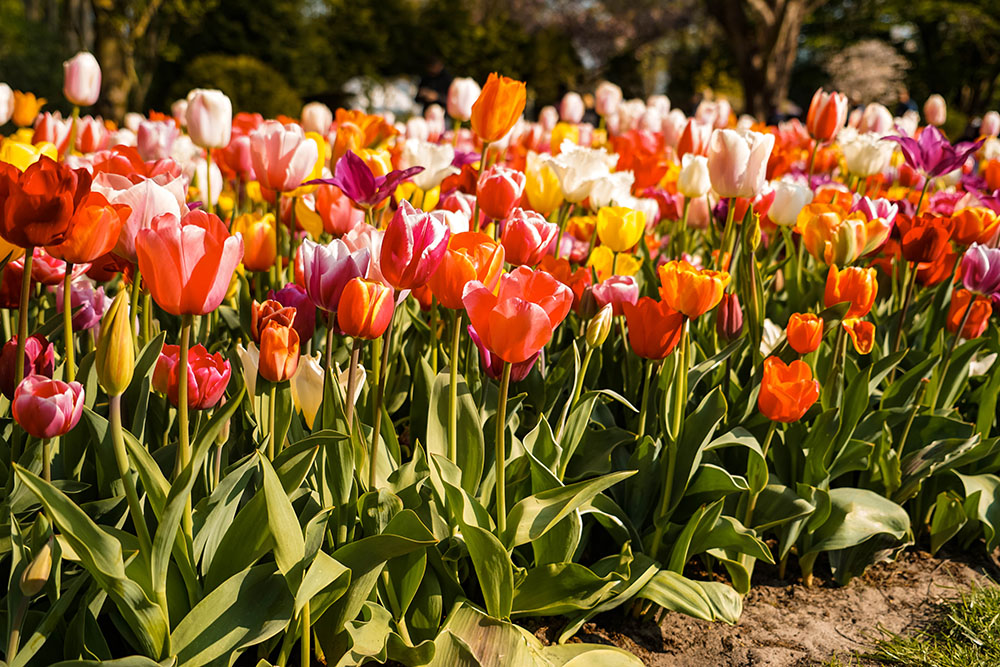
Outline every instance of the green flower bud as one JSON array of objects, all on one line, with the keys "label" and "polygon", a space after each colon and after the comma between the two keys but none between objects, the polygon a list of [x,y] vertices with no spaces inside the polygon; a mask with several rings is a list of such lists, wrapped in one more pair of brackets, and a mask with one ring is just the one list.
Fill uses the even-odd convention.
[{"label": "green flower bud", "polygon": [[135,350],[133,346],[132,325],[127,291],[121,290],[102,319],[100,336],[97,345],[95,365],[99,381],[102,387],[109,396],[119,395],[127,388],[132,379],[135,362]]},{"label": "green flower bud", "polygon": [[608,303],[598,311],[596,315],[589,321],[586,330],[586,341],[588,346],[592,348],[598,348],[605,342],[610,332],[613,320],[613,311],[612,304]]},{"label": "green flower bud", "polygon": [[19,584],[20,590],[24,596],[30,598],[38,594],[45,585],[49,578],[52,564],[51,549],[51,541],[47,541],[35,556],[29,565],[22,573]]}]

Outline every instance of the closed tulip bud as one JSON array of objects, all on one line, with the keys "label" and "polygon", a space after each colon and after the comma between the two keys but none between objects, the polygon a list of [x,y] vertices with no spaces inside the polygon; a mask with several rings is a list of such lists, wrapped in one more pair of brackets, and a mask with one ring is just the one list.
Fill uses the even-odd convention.
[{"label": "closed tulip bud", "polygon": [[50,577],[52,561],[51,550],[51,541],[46,541],[22,573],[19,584],[22,595],[28,598],[34,597],[42,590]]},{"label": "closed tulip bud", "polygon": [[716,328],[719,335],[727,341],[735,340],[742,332],[744,324],[743,312],[738,297],[734,294],[726,294],[723,295],[718,307],[716,319]]},{"label": "closed tulip bud", "polygon": [[925,102],[923,110],[926,122],[931,125],[938,127],[944,125],[947,115],[947,107],[944,98],[939,94],[932,94]]},{"label": "closed tulip bud", "polygon": [[588,285],[582,290],[577,307],[577,311],[581,318],[586,319],[592,318],[596,315],[600,308],[596,297],[593,292],[593,285]]},{"label": "closed tulip bud", "polygon": [[680,133],[676,147],[677,155],[682,157],[688,154],[703,155],[707,155],[709,145],[713,128],[711,124],[701,122],[693,118],[689,118]]},{"label": "closed tulip bud", "polygon": [[585,111],[585,105],[581,96],[577,93],[572,91],[565,94],[561,102],[559,111],[561,120],[565,122],[575,124],[582,121]]},{"label": "closed tulip bud", "polygon": [[711,188],[711,181],[708,168],[708,161],[706,157],[692,153],[687,153],[682,158],[682,164],[677,183],[677,188],[679,192],[689,199],[705,196]]},{"label": "closed tulip bud", "polygon": [[865,107],[859,123],[858,130],[861,133],[870,132],[881,136],[887,134],[893,130],[894,119],[891,113],[884,105],[877,103],[871,103]]},{"label": "closed tulip bud", "polygon": [[[34,334],[25,340],[24,355],[24,375],[38,375],[51,378],[53,374],[54,362],[54,346],[40,334]],[[0,352],[0,390],[5,397],[12,400],[16,389],[15,376],[17,346],[17,336],[15,335],[5,344]],[[14,273],[10,267],[4,273]]]},{"label": "closed tulip bud", "polygon": [[469,121],[472,112],[472,108],[481,91],[480,87],[474,79],[459,77],[453,80],[449,87],[447,99],[447,112],[453,119],[464,122]]},{"label": "closed tulip bud", "polygon": [[603,81],[597,87],[595,93],[595,104],[598,115],[605,117],[616,112],[619,105],[622,101],[623,95],[621,88],[611,82]]},{"label": "closed tulip bud", "polygon": [[120,290],[102,321],[100,337],[97,344],[95,364],[98,379],[102,387],[109,396],[119,395],[127,388],[132,379],[135,361],[135,353],[132,337],[133,327],[127,290]]},{"label": "closed tulip bud", "polygon": [[988,247],[974,242],[965,253],[962,259],[962,278],[964,286],[970,291],[987,296],[1000,292],[1000,249]]},{"label": "closed tulip bud", "polygon": [[747,130],[730,130],[715,130],[710,141],[708,155],[708,166],[713,188],[721,197],[742,197],[751,198],[757,195],[764,187],[767,163],[774,145],[774,134],[763,134]]},{"label": "closed tulip bud", "polygon": [[609,335],[613,321],[613,311],[612,304],[608,303],[602,308],[597,313],[588,323],[586,330],[586,339],[587,345],[591,348],[598,348],[602,346]]},{"label": "closed tulip bud", "polygon": [[806,125],[810,135],[818,141],[824,142],[832,140],[840,129],[846,122],[848,110],[848,97],[838,92],[825,93],[821,88],[816,90],[811,102],[808,112]]},{"label": "closed tulip bud", "polygon": [[533,266],[539,263],[558,233],[558,225],[550,223],[539,213],[515,209],[510,216],[504,226],[501,241],[504,248],[507,261],[514,265],[528,265]]},{"label": "closed tulip bud", "polygon": [[328,106],[320,102],[310,102],[303,107],[301,115],[301,123],[302,127],[305,132],[315,132],[325,136],[329,129],[333,121],[333,114]]},{"label": "closed tulip bud", "polygon": [[881,173],[888,165],[893,153],[893,144],[887,141],[883,141],[879,135],[874,133],[864,133],[856,136],[853,140],[844,142],[842,148],[847,166],[849,172],[857,176],[866,177]]},{"label": "closed tulip bud", "polygon": [[100,66],[96,58],[90,52],[80,52],[70,60],[64,63],[64,85],[63,92],[68,101],[77,106],[91,106],[96,102],[100,94],[102,75]]},{"label": "closed tulip bud", "polygon": [[559,112],[553,105],[547,105],[540,110],[538,117],[538,122],[544,131],[551,132],[557,124],[559,120]]},{"label": "closed tulip bud", "polygon": [[233,113],[231,100],[220,90],[195,89],[188,94],[185,116],[189,134],[195,145],[204,148],[224,148],[229,142],[231,137]]},{"label": "closed tulip bud", "polygon": [[298,366],[300,343],[298,335],[294,328],[275,319],[270,319],[260,334],[260,342],[258,368],[260,376],[272,382],[280,382],[290,379],[295,373]]},{"label": "closed tulip bud", "polygon": [[[991,136],[996,137],[1000,132],[1000,113],[994,110],[985,113],[982,119],[980,130],[980,134],[984,136]],[[3,119],[2,112],[2,102],[0,102],[0,119]],[[0,98],[2,98],[2,91],[0,91]]]},{"label": "closed tulip bud", "polygon": [[785,227],[790,227],[795,224],[802,209],[813,200],[813,192],[808,186],[800,185],[785,181],[779,181],[774,184],[774,198],[767,215],[775,224]]},{"label": "closed tulip bud", "polygon": [[385,285],[357,277],[349,281],[344,288],[337,313],[337,325],[349,336],[372,340],[382,335],[388,327],[394,311],[393,290]]},{"label": "closed tulip bud", "polygon": [[492,72],[471,109],[470,118],[473,132],[484,142],[494,142],[504,138],[520,117],[526,105],[526,84]]}]

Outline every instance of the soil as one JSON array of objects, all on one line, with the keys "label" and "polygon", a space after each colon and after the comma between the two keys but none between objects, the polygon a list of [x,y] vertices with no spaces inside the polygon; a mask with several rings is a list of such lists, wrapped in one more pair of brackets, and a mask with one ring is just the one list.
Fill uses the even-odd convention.
[{"label": "soil", "polygon": [[[660,626],[635,620],[619,610],[600,615],[582,628],[573,641],[612,644],[632,652],[651,667],[801,667],[826,664],[835,658],[853,666],[869,664],[861,657],[886,633],[913,633],[932,618],[935,604],[958,595],[974,584],[990,585],[1000,572],[994,562],[977,554],[952,554],[939,558],[921,550],[906,551],[894,562],[877,564],[843,588],[818,578],[811,589],[798,582],[778,580],[775,569],[761,568],[755,575],[752,590],[744,600],[744,612],[737,625],[705,622],[670,611]],[[542,641],[553,641],[559,632],[559,621],[540,625],[532,630]]]}]

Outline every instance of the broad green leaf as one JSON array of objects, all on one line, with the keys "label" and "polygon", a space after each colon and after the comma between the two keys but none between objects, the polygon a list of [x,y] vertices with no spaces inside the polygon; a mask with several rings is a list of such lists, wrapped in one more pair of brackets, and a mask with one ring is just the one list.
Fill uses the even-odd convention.
[{"label": "broad green leaf", "polygon": [[965,475],[955,472],[963,486],[967,500],[971,502],[974,512],[973,517],[982,524],[987,551],[991,551],[1000,544],[1000,477],[993,474]]},{"label": "broad green leaf", "polygon": [[513,578],[513,566],[508,553],[498,538],[490,532],[476,526],[463,525],[462,534],[466,542],[483,595],[488,613],[495,618],[507,619],[511,616],[514,583]]},{"label": "broad green leaf", "polygon": [[[300,524],[290,501],[270,462],[258,452],[258,457],[263,473],[263,484],[268,524],[274,543],[275,560],[280,572],[287,578],[295,567],[302,561],[305,555],[305,547]],[[289,580],[290,591],[294,594],[299,582]]]},{"label": "broad green leaf", "polygon": [[294,612],[297,616],[307,602],[311,603],[311,615],[314,622],[346,590],[351,578],[351,572],[342,564],[323,551],[318,551],[296,592],[294,604]]},{"label": "broad green leaf", "polygon": [[559,615],[593,608],[610,595],[622,578],[613,573],[602,577],[580,564],[567,562],[544,565],[527,570],[524,577],[520,579],[514,592],[512,616],[540,616]]},{"label": "broad green leaf", "polygon": [[813,535],[813,543],[805,553],[829,551],[844,549],[858,545],[878,535],[887,534],[899,543],[910,537],[910,525],[909,516],[903,508],[889,500],[869,490],[850,488],[836,488],[829,491],[831,507],[829,516]]},{"label": "broad green leaf", "polygon": [[110,660],[69,660],[56,663],[49,667],[90,667],[94,666],[107,667],[170,667],[177,662],[173,660],[161,662],[156,662],[148,658],[136,656]]},{"label": "broad green leaf", "polygon": [[708,621],[721,620],[734,625],[742,612],[742,598],[732,587],[714,582],[705,582],[692,580],[669,570],[660,570],[637,595],[653,602],[664,608]]},{"label": "broad green leaf", "polygon": [[559,644],[543,647],[542,656],[553,667],[640,667],[644,664],[635,656],[622,649],[611,646],[602,646],[579,643],[572,644]]}]

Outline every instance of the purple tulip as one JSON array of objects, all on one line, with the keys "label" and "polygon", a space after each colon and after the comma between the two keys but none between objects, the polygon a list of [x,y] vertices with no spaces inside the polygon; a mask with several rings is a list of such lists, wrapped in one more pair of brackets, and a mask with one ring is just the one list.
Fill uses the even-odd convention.
[{"label": "purple tulip", "polygon": [[283,306],[296,308],[296,313],[292,325],[298,334],[301,342],[310,341],[315,330],[316,316],[316,308],[303,287],[293,283],[289,283],[279,290],[269,290],[268,298],[276,301]]},{"label": "purple tulip", "polygon": [[[38,333],[27,338],[24,350],[24,369],[25,376],[38,375],[49,378],[53,376],[54,360],[54,346]],[[13,336],[3,347],[0,353],[0,392],[9,399],[13,399],[16,387],[14,382],[17,350],[17,336]]]},{"label": "purple tulip", "polygon": [[303,272],[306,291],[314,306],[326,312],[336,312],[342,294],[347,283],[355,277],[365,277],[370,263],[370,254],[366,247],[352,253],[346,244],[340,239],[336,239],[324,246],[307,239],[301,245]]},{"label": "purple tulip", "polygon": [[970,291],[988,296],[1000,294],[1000,248],[990,248],[981,244],[973,243],[964,254],[962,260],[962,278],[964,286]]},{"label": "purple tulip", "polygon": [[[95,287],[95,283],[88,278],[82,277],[72,281],[70,298],[73,311],[72,323],[74,330],[79,331],[89,330],[98,324],[112,301],[105,293],[103,287]],[[55,288],[57,312],[62,313],[64,300],[63,293],[63,284],[59,283]]]},{"label": "purple tulip", "polygon": [[378,205],[394,193],[396,187],[413,176],[423,171],[423,167],[417,166],[402,170],[394,170],[384,176],[376,176],[365,162],[352,151],[348,151],[336,162],[333,178],[311,180],[302,185],[314,185],[323,184],[336,186],[360,208],[370,209]]},{"label": "purple tulip", "polygon": [[[479,350],[482,370],[489,377],[498,381],[502,376],[504,361],[499,357],[493,354],[485,347],[473,326],[468,325],[468,333]],[[510,382],[520,382],[526,378],[537,360],[539,352],[524,361],[511,364]]]},{"label": "purple tulip", "polygon": [[884,137],[884,140],[899,142],[907,164],[914,169],[923,173],[930,179],[950,172],[962,166],[970,155],[974,153],[983,143],[983,139],[973,142],[963,142],[953,146],[936,127],[928,126],[923,129],[918,139],[902,136]]}]

